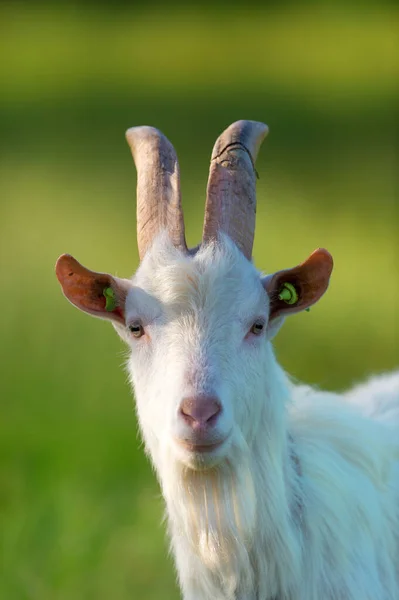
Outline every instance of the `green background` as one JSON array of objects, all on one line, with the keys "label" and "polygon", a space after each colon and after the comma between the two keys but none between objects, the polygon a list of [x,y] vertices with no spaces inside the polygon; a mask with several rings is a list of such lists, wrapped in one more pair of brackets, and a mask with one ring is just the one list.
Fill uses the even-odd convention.
[{"label": "green background", "polygon": [[55,259],[67,251],[90,268],[129,277],[138,265],[135,234],[135,170],[123,135],[128,126],[147,124],[160,128],[172,141],[180,158],[183,198],[189,243],[194,246],[200,238],[210,153],[217,136],[232,121],[243,118],[266,121],[271,129],[258,158],[258,215],[254,256],[257,266],[269,272],[298,264],[318,245],[330,249],[336,264],[328,295],[309,313],[290,318],[275,343],[280,362],[296,378],[336,391],[371,374],[397,366],[398,344],[395,317],[398,290],[397,213],[395,203],[398,53],[396,36],[399,14],[390,3],[345,4],[341,2],[302,4],[273,3],[240,11],[230,6],[147,8],[147,4],[103,3],[38,5],[12,2],[0,6],[0,117],[1,281],[0,508],[0,598],[7,600],[77,600],[178,599],[178,593],[161,521],[162,502],[155,478],[141,448],[131,394],[124,369],[125,349],[109,325],[81,314],[64,300],[54,274]]}]

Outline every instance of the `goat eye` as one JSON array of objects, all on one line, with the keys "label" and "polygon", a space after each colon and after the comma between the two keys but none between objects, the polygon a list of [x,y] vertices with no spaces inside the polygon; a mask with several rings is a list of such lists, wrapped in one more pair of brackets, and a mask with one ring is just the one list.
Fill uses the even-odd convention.
[{"label": "goat eye", "polygon": [[251,328],[250,332],[256,335],[260,335],[264,329],[264,322],[259,320],[260,321],[256,321]]},{"label": "goat eye", "polygon": [[144,335],[144,331],[143,327],[140,322],[134,322],[128,326],[129,331],[131,332],[134,337],[139,338]]}]

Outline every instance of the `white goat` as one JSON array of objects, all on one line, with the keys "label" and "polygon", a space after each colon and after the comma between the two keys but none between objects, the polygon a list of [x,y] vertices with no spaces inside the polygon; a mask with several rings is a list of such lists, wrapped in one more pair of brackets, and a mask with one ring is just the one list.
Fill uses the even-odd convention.
[{"label": "white goat", "polygon": [[277,364],[270,341],[287,315],[304,309],[316,302],[327,288],[333,262],[328,252],[319,248],[300,266],[262,278],[251,262],[255,217],[255,157],[268,128],[262,124],[242,120],[229,127],[217,140],[212,157],[202,246],[187,251],[180,200],[178,163],[173,147],[161,133],[150,127],[131,128],[126,134],[138,169],[137,209],[140,267],[131,281],[89,271],[67,254],[60,257],[55,270],[67,298],[77,307],[97,317],[109,319],[130,347],[129,369],[136,396],[139,421],[147,449],[158,475],[166,504],[169,529],[184,600],[399,600],[399,374],[377,378],[342,397],[295,385]]}]

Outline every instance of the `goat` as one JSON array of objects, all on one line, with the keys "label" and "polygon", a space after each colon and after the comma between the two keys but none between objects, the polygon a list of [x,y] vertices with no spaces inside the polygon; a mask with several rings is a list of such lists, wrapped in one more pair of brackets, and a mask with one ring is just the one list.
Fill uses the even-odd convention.
[{"label": "goat", "polygon": [[216,142],[211,159],[202,242],[195,250],[187,249],[180,195],[178,161],[173,147],[160,131],[150,127],[131,128],[126,133],[137,169],[137,237],[141,265],[131,280],[87,270],[70,255],[60,256],[55,271],[67,299],[78,308],[97,317],[110,320],[131,351],[128,364],[144,444],[155,468],[165,500],[168,526],[182,594],[185,600],[399,600],[399,372],[370,382],[346,394],[337,395],[294,384],[276,361],[271,341],[287,316],[307,308],[321,298],[328,286],[334,261],[325,249],[317,249],[301,265],[263,277],[251,262],[255,222],[255,159],[268,127],[256,121],[238,121],[225,130]]}]

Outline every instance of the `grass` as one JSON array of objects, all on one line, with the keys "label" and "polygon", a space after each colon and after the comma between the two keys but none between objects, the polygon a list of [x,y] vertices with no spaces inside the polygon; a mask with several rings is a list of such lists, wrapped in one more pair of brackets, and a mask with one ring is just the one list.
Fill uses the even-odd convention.
[{"label": "grass", "polygon": [[209,11],[154,16],[148,12],[60,9],[9,4],[2,7],[3,26],[0,47],[7,59],[1,66],[0,258],[4,307],[1,317],[2,364],[0,416],[0,597],[8,600],[177,599],[178,593],[161,521],[162,503],[156,481],[140,447],[133,404],[123,368],[124,349],[109,325],[81,315],[64,301],[52,270],[57,256],[67,250],[91,268],[128,276],[137,266],[134,209],[134,170],[122,134],[129,125],[147,123],[160,127],[173,141],[180,157],[183,194],[189,242],[194,245],[200,237],[204,195],[211,147],[220,131],[237,117],[266,120],[272,129],[259,157],[258,208],[255,262],[268,272],[299,263],[317,246],[326,246],[335,257],[335,272],[328,295],[310,313],[291,318],[275,342],[280,361],[297,378],[338,390],[370,373],[394,368],[399,349],[394,314],[397,304],[397,229],[394,181],[397,58],[393,48],[397,11],[374,7],[360,14],[354,10],[295,10],[234,13],[227,16]]}]

